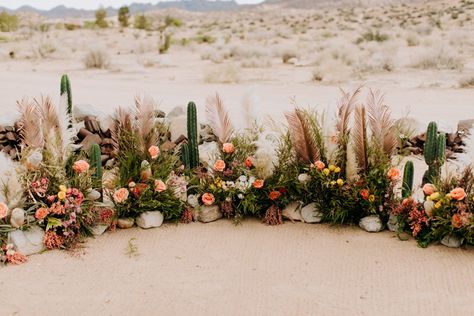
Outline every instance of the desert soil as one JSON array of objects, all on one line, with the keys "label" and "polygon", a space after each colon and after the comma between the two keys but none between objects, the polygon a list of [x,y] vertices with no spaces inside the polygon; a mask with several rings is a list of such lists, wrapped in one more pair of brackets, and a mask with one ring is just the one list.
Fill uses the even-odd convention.
[{"label": "desert soil", "polygon": [[[357,228],[287,223],[278,227],[267,227],[254,220],[246,221],[235,227],[232,222],[224,220],[214,223],[181,225],[167,224],[160,228],[149,230],[134,229],[117,231],[88,241],[78,255],[54,251],[30,257],[29,263],[21,266],[10,266],[0,270],[0,304],[3,315],[260,315],[473,315],[474,251],[434,246],[427,249],[418,248],[413,241],[400,241],[394,233],[386,232],[370,235]],[[137,249],[131,256],[128,252],[131,238]]]}]

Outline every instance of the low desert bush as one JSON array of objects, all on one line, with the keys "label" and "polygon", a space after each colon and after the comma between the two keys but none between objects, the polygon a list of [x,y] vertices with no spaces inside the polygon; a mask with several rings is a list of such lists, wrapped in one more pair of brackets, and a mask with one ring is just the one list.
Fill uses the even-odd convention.
[{"label": "low desert bush", "polygon": [[233,65],[226,65],[224,66],[206,70],[204,77],[204,81],[207,83],[223,83],[227,84],[232,83],[238,83],[240,80],[240,70],[237,66]]},{"label": "low desert bush", "polygon": [[458,70],[458,71],[462,70],[464,66],[464,62],[461,56],[455,53],[447,51],[443,48],[442,48],[422,54],[412,65],[412,67],[425,70],[430,69],[441,69]]},{"label": "low desert bush", "polygon": [[32,46],[33,55],[37,58],[47,59],[45,58],[47,58],[56,51],[56,46],[52,43],[48,41],[44,41]]},{"label": "low desert bush", "polygon": [[459,87],[462,88],[474,88],[474,77],[469,77],[471,78],[465,78],[460,80],[459,83]]},{"label": "low desert bush", "polygon": [[84,64],[87,69],[95,68],[100,69],[105,69],[109,67],[110,65],[110,60],[109,56],[104,50],[100,49],[93,49],[88,52],[87,53],[83,60]]},{"label": "low desert bush", "polygon": [[359,44],[365,41],[365,42],[369,42],[373,41],[378,42],[383,42],[388,40],[389,38],[390,37],[386,34],[380,33],[381,32],[379,30],[375,31],[370,30],[372,31],[368,31],[356,40],[356,43]]},{"label": "low desert bush", "polygon": [[5,10],[0,15],[0,31],[3,32],[9,32],[16,31],[18,28],[19,24],[19,20],[17,16],[18,15],[11,14],[13,15],[8,14]]}]

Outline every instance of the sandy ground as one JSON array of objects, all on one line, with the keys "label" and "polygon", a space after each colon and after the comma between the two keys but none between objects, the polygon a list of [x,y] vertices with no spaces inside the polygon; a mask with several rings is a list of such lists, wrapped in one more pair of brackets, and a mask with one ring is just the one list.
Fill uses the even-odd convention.
[{"label": "sandy ground", "polygon": [[[237,226],[226,220],[208,224],[166,225],[157,229],[148,230],[134,229],[112,233],[87,242],[84,249],[85,254],[78,257],[58,251],[32,256],[28,264],[0,269],[0,315],[250,315],[473,315],[474,251],[434,246],[427,249],[419,249],[413,241],[399,241],[393,233],[387,232],[371,235],[356,228],[340,228],[323,225],[293,224],[288,222],[279,227],[267,227],[252,219]],[[127,253],[128,241],[136,237],[137,255],[130,257]]]}]

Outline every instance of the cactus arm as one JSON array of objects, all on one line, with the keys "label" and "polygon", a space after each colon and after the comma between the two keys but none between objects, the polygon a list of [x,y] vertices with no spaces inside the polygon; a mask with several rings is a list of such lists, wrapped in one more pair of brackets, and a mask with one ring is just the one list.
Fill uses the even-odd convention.
[{"label": "cactus arm", "polygon": [[198,137],[197,130],[197,119],[196,106],[193,102],[189,102],[187,110],[187,131],[188,135],[189,157],[189,164],[191,169],[193,169],[199,165]]},{"label": "cactus arm", "polygon": [[407,198],[411,196],[413,190],[414,170],[414,165],[412,161],[408,161],[405,165],[404,170],[403,180],[402,187],[402,196],[403,198]]},{"label": "cactus arm", "polygon": [[183,145],[181,148],[181,158],[184,165],[187,169],[190,168],[190,158],[189,145],[187,144],[183,144]]},{"label": "cactus arm", "polygon": [[67,111],[69,115],[70,119],[70,123],[68,127],[72,127],[72,97],[71,86],[70,81],[68,75],[64,74],[61,78],[60,90],[60,94],[61,96],[66,93],[67,95]]},{"label": "cactus arm", "polygon": [[101,152],[100,146],[97,144],[93,144],[91,148],[90,155],[90,159],[91,165],[95,171],[92,177],[94,181],[98,188],[102,188],[102,177],[103,173],[102,169]]}]

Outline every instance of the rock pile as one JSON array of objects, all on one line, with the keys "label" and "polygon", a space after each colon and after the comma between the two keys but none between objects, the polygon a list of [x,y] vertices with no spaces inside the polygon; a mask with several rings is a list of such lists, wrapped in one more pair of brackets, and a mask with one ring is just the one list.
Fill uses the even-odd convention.
[{"label": "rock pile", "polygon": [[17,124],[10,126],[0,126],[0,150],[11,157],[12,159],[16,159],[18,155],[20,143],[20,138]]}]

